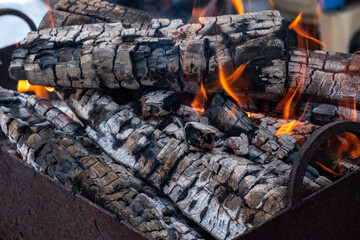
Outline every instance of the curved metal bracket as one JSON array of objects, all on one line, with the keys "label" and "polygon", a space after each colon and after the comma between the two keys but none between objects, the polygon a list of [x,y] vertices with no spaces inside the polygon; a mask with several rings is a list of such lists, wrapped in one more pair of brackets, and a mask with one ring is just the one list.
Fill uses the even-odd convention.
[{"label": "curved metal bracket", "polygon": [[309,165],[313,155],[318,149],[322,145],[335,135],[345,132],[349,132],[354,134],[360,138],[360,123],[355,122],[343,121],[337,121],[326,125],[317,130],[306,142],[302,147],[293,163],[292,169],[290,173],[290,179],[288,188],[289,194],[290,203],[289,207],[293,209],[297,208],[301,205],[302,201],[302,194],[303,180],[308,165]]},{"label": "curved metal bracket", "polygon": [[13,15],[21,18],[27,23],[31,30],[32,31],[36,31],[37,29],[35,24],[34,23],[28,16],[21,12],[17,10],[8,8],[3,8],[5,9],[0,9],[0,16],[7,15]]}]

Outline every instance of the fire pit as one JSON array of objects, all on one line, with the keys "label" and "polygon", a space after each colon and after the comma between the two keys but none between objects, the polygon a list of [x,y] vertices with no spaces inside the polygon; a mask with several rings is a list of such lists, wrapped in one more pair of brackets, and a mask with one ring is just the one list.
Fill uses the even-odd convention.
[{"label": "fire pit", "polygon": [[[6,156],[2,161],[3,168],[12,169],[17,165],[27,173],[21,178],[29,194],[25,196],[15,190],[18,184],[2,190],[6,195],[30,201],[29,196],[35,194],[40,197],[39,203],[20,208],[12,220],[7,207],[5,214],[8,227],[0,232],[4,237],[11,236],[30,238],[45,236],[48,232],[38,226],[33,234],[18,216],[25,213],[31,222],[34,216],[40,216],[41,227],[48,220],[62,225],[75,214],[87,219],[77,231],[80,219],[76,216],[64,238],[82,236],[86,229],[96,229],[85,234],[90,238],[111,238],[124,231],[123,238],[180,239],[256,239],[274,235],[282,239],[296,239],[303,234],[308,239],[360,236],[353,224],[359,219],[359,126],[357,118],[360,55],[307,50],[301,40],[323,44],[301,29],[301,14],[291,23],[274,10],[234,15],[192,18],[187,25],[178,19],[159,18],[153,14],[97,0],[90,2],[82,1],[60,0],[45,17],[39,31],[29,33],[27,37],[13,53],[9,72],[11,77],[19,81],[19,87],[55,91],[60,99],[52,101],[1,88],[0,93],[0,123],[2,131],[15,145],[20,158],[43,175],[31,176],[29,167],[13,156],[10,164]],[[299,48],[293,48],[290,43],[290,30],[299,35]],[[349,147],[336,151],[331,145],[335,138]],[[5,170],[1,177],[11,183],[18,173],[7,174]],[[47,194],[36,194],[43,187],[54,193],[55,199]],[[50,214],[49,209],[57,209],[62,198],[66,208]],[[352,223],[345,226],[341,219],[347,216]],[[38,183],[30,187],[24,182],[33,180]],[[336,154],[325,154],[330,145]],[[50,234],[60,233],[59,228],[54,227]],[[334,233],[336,224],[341,225],[341,230]],[[12,203],[5,199],[2,203],[9,207]],[[287,228],[280,233],[274,226]],[[340,204],[347,204],[339,210],[333,210]],[[47,183],[37,182],[38,178],[44,178]],[[321,225],[324,231],[313,230]],[[47,206],[42,209],[43,200]]]}]

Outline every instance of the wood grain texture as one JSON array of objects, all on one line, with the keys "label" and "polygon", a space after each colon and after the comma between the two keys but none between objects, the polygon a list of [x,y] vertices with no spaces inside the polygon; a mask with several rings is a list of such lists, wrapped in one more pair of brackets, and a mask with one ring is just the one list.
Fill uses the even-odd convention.
[{"label": "wood grain texture", "polygon": [[[94,141],[117,162],[129,168],[170,198],[175,205],[188,217],[217,239],[230,239],[265,221],[279,212],[286,207],[286,188],[291,165],[285,162],[289,153],[294,151],[294,139],[285,136],[281,138],[275,137],[272,129],[264,124],[256,129],[250,140],[249,153],[242,158],[222,149],[227,136],[217,131],[216,135],[223,137],[215,139],[215,147],[210,151],[198,152],[190,150],[192,146],[187,143],[183,127],[183,122],[179,123],[176,117],[156,118],[144,118],[127,105],[118,105],[107,95],[103,92],[91,90],[83,90],[71,91],[61,90],[60,94],[78,115],[85,125],[88,136]],[[307,190],[314,191],[321,187],[313,181],[320,176],[314,176],[312,180],[306,176],[305,183]]]},{"label": "wood grain texture", "polygon": [[128,28],[133,27],[139,28],[146,27],[151,21],[151,19],[156,17],[156,14],[154,14],[108,2],[100,0],[93,0],[89,1],[83,0],[59,0],[49,12],[45,15],[40,24],[39,29],[77,25],[96,23],[111,23],[122,22],[123,25]]},{"label": "wood grain texture", "polygon": [[134,175],[131,170],[113,162],[111,158],[84,136],[85,131],[79,124],[74,122],[46,101],[37,97],[29,96],[0,88],[0,122],[2,130],[16,146],[18,151],[24,160],[38,170],[47,174],[75,191],[80,193],[94,202],[114,213],[122,221],[126,222],[138,231],[153,239],[197,239],[201,237],[189,224],[187,220],[167,197],[157,193],[158,191]]},{"label": "wood grain texture", "polygon": [[42,30],[30,33],[13,56],[13,61],[9,70],[11,76],[16,79],[28,79],[31,84],[75,88],[118,88],[122,87],[128,89],[165,88],[173,90],[194,93],[200,90],[200,82],[203,81],[207,84],[218,84],[218,72],[220,66],[224,71],[225,76],[229,76],[242,64],[247,64],[242,80],[234,88],[238,93],[264,99],[280,99],[285,90],[287,47],[287,25],[276,11],[264,11],[239,15],[229,15],[214,17],[200,18],[198,24],[185,24],[180,20],[158,19],[154,18],[148,26],[128,28],[123,22],[107,24],[102,23]]}]

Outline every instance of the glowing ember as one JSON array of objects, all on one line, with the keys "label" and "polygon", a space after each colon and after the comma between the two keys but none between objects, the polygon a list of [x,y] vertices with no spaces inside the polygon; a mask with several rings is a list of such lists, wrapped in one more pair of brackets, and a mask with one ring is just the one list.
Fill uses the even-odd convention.
[{"label": "glowing ember", "polygon": [[308,34],[303,28],[301,24],[302,14],[302,12],[299,13],[299,14],[293,22],[289,25],[289,29],[290,29],[294,30],[297,34],[303,37],[311,40],[315,42],[320,45],[325,46],[327,46],[324,43]]},{"label": "glowing ember", "polygon": [[54,88],[50,87],[35,86],[30,84],[29,83],[27,80],[20,80],[18,81],[17,90],[19,92],[27,92],[31,91],[35,93],[38,96],[45,99],[49,99],[47,90],[48,91],[50,92],[54,91]]},{"label": "glowing ember", "polygon": [[247,115],[250,119],[252,116],[253,115],[249,112],[247,112]]},{"label": "glowing ember", "polygon": [[245,13],[243,4],[242,0],[232,0],[233,3],[238,13],[239,14],[241,15]]},{"label": "glowing ember", "polygon": [[[352,133],[347,132],[334,136],[333,138],[329,139],[326,145],[322,147],[323,151],[321,155],[321,161],[315,161],[315,164],[325,171],[333,175],[334,178],[341,176],[345,174],[345,165],[360,165],[360,139]],[[328,159],[324,163],[324,159]]]},{"label": "glowing ember", "polygon": [[232,116],[234,114],[235,110],[235,105],[233,105],[231,111],[230,110],[229,116]]},{"label": "glowing ember", "polygon": [[195,95],[195,97],[191,105],[195,111],[199,113],[199,112],[202,113],[205,111],[204,106],[205,102],[207,99],[205,88],[202,80],[201,83],[201,91]]},{"label": "glowing ember", "polygon": [[278,129],[275,135],[278,136],[280,136],[284,134],[289,134],[294,128],[297,121],[295,120],[292,121],[282,126]]}]

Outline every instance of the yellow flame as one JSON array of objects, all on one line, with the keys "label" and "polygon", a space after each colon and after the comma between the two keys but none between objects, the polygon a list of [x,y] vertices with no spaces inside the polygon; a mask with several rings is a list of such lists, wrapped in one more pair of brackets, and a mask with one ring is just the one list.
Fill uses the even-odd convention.
[{"label": "yellow flame", "polygon": [[51,87],[47,87],[37,86],[29,84],[28,80],[20,80],[18,81],[17,90],[19,92],[24,92],[33,91],[38,96],[45,99],[49,99],[48,93],[47,91],[51,92],[55,89]]},{"label": "yellow flame", "polygon": [[292,121],[280,127],[277,131],[275,135],[279,137],[280,136],[284,134],[289,134],[294,128],[297,121],[295,120]]},{"label": "yellow flame", "polygon": [[241,15],[245,13],[243,4],[242,0],[232,0],[233,3],[238,13],[239,14]]}]

